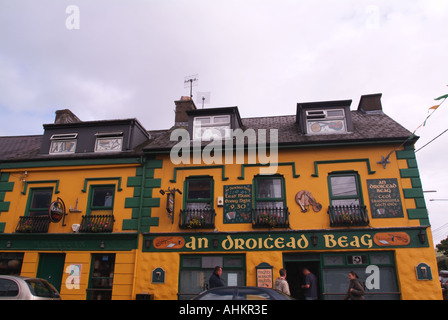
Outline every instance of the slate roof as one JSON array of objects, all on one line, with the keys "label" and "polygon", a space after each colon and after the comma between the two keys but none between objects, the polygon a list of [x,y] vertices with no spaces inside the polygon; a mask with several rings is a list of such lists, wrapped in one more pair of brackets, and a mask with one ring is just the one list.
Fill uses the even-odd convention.
[{"label": "slate roof", "polygon": [[[384,113],[376,114],[368,114],[361,111],[351,111],[354,131],[350,133],[323,135],[305,135],[300,133],[296,121],[296,115],[275,116],[265,117],[242,118],[243,130],[252,129],[256,132],[260,129],[273,129],[278,129],[278,140],[279,146],[284,145],[299,147],[328,144],[339,144],[359,142],[367,143],[388,142],[403,142],[413,134]],[[28,136],[18,136],[0,137],[0,162],[10,161],[35,160],[64,159],[64,157],[45,154],[39,154],[43,135],[30,135]],[[144,152],[166,152],[179,142],[170,140],[171,132],[178,127],[173,127],[166,130],[152,130],[148,131],[151,137],[149,141],[142,144],[130,152],[121,152],[117,154],[73,154],[65,156],[67,158],[139,156]],[[416,142],[416,136],[411,142]],[[269,133],[267,139],[269,144]],[[205,141],[204,145],[209,144]]]},{"label": "slate roof", "polygon": [[[384,113],[374,114],[369,114],[359,111],[351,111],[354,132],[338,134],[318,135],[309,135],[300,133],[296,119],[296,115],[246,118],[242,118],[243,130],[252,129],[256,132],[260,129],[267,129],[267,143],[269,143],[269,129],[278,129],[278,141],[279,145],[302,146],[309,146],[319,144],[340,144],[354,142],[390,142],[405,141],[413,134]],[[176,145],[179,141],[170,141],[171,132],[178,127],[172,127],[171,129],[160,131],[149,131],[154,137],[144,149],[146,151],[156,151],[169,150],[172,146]],[[204,142],[204,146],[210,142]]]}]

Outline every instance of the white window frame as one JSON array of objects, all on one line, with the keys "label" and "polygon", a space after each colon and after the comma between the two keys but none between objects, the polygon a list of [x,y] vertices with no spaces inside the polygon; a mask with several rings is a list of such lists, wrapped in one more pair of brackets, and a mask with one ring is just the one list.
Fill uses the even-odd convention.
[{"label": "white window frame", "polygon": [[[315,135],[320,134],[328,134],[347,133],[347,124],[345,111],[342,107],[337,109],[328,109],[306,110],[306,127],[307,133]],[[331,114],[335,112],[340,112],[340,114],[338,115]]]},{"label": "white window frame", "polygon": [[[95,149],[93,150],[96,152],[121,152],[123,148],[123,132],[111,132],[107,133],[96,133]],[[111,140],[111,139],[115,139],[120,142],[120,149],[99,150],[99,144],[104,141]]]},{"label": "white window frame", "polygon": [[[210,141],[212,137],[216,140],[219,136],[222,139],[229,139],[231,136],[231,119],[230,115],[216,115],[214,116],[205,116],[195,117],[193,121],[193,140],[201,140]],[[220,118],[225,118],[225,121],[219,121]],[[208,120],[208,123],[202,123],[203,120]],[[222,134],[222,129],[224,129],[224,137]],[[207,130],[211,131],[207,136]],[[206,135],[203,134],[206,133]]]},{"label": "white window frame", "polygon": [[[51,141],[50,145],[49,154],[70,154],[75,153],[77,144],[77,138],[78,134],[76,133],[70,133],[68,134],[56,134],[52,135],[50,139]],[[73,145],[69,149],[67,152],[67,148],[63,149],[62,151],[58,148],[55,149],[54,146],[56,144],[60,144],[64,143],[69,143]],[[54,151],[57,150],[59,151]]]}]

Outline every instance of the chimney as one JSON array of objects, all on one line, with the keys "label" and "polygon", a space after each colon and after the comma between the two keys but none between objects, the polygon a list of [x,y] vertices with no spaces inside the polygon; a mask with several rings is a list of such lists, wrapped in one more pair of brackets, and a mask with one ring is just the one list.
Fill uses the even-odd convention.
[{"label": "chimney", "polygon": [[82,122],[79,118],[68,109],[63,109],[65,110],[58,110],[57,109],[54,123],[57,124],[64,124],[71,123]]},{"label": "chimney", "polygon": [[378,94],[373,94],[365,95],[361,96],[361,98],[358,107],[358,111],[360,111],[367,114],[381,114],[383,113],[382,109],[381,98],[382,94],[380,93],[376,93]]},{"label": "chimney", "polygon": [[188,118],[187,111],[191,110],[195,110],[197,109],[192,99],[188,96],[182,96],[179,101],[175,101],[176,108],[175,111],[175,126],[187,126],[188,124]]}]

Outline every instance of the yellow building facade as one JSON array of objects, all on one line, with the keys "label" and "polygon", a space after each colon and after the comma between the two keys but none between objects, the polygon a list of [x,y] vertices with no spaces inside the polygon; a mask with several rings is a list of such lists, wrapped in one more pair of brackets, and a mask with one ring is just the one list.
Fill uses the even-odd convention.
[{"label": "yellow building facade", "polygon": [[[318,279],[318,299],[343,299],[348,287],[347,272],[356,271],[365,287],[365,299],[442,299],[431,232],[413,147],[416,140],[409,132],[383,113],[379,95],[362,96],[357,110],[350,111],[351,100],[298,104],[295,116],[241,118],[237,107],[198,110],[188,97],[177,101],[175,125],[167,130],[145,131],[136,120],[63,123],[47,125],[43,137],[1,137],[0,145],[10,149],[0,162],[0,272],[48,278],[57,286],[63,299],[147,299],[166,300],[189,299],[208,288],[208,280],[215,266],[223,267],[223,281],[228,286],[273,286],[281,268],[286,269],[291,295],[298,299],[304,299],[302,268],[307,267]],[[27,141],[34,154],[17,152],[18,140]],[[203,137],[217,133],[220,138],[215,146]],[[118,152],[112,151],[114,143],[121,144]],[[41,216],[45,221],[43,230],[38,223]],[[247,133],[239,144],[239,133]]]}]

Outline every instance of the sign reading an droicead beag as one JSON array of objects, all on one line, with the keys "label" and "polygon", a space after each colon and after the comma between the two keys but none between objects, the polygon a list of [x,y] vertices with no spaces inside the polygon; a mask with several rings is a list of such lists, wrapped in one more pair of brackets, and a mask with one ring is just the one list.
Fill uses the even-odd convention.
[{"label": "sign reading an droicead beag", "polygon": [[397,178],[390,178],[388,179],[368,179],[367,182],[368,191],[370,202],[372,218],[386,218],[403,217],[403,212],[398,182]]}]

